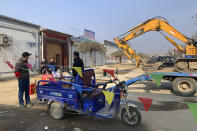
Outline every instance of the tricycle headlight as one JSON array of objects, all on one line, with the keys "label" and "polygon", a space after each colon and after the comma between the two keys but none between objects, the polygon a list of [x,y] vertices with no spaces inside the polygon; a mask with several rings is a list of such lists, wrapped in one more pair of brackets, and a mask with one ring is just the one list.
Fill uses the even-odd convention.
[{"label": "tricycle headlight", "polygon": [[124,98],[124,93],[122,92],[120,92],[120,98]]}]

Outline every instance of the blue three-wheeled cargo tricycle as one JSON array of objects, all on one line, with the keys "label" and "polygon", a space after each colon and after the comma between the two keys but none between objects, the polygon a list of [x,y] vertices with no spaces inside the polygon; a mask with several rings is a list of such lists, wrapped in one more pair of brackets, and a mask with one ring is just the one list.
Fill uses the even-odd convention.
[{"label": "blue three-wheeled cargo tricycle", "polygon": [[[137,106],[131,103],[128,103],[126,99],[127,97],[127,87],[131,84],[143,79],[148,79],[145,75],[132,79],[128,81],[120,81],[116,78],[105,83],[96,84],[94,70],[92,69],[87,70],[83,70],[82,74],[82,78],[78,76],[77,78],[73,77],[63,77],[58,81],[52,81],[40,80],[37,85],[37,97],[39,100],[43,100],[48,102],[49,111],[51,115],[54,119],[62,119],[65,113],[69,113],[73,112],[81,114],[85,114],[98,117],[107,118],[113,118],[118,115],[121,110],[121,118],[127,125],[131,126],[135,126],[139,124],[141,120],[141,115],[137,108]],[[115,86],[106,89],[107,83],[115,83]],[[67,79],[70,78],[70,82],[65,82],[65,79]]]}]

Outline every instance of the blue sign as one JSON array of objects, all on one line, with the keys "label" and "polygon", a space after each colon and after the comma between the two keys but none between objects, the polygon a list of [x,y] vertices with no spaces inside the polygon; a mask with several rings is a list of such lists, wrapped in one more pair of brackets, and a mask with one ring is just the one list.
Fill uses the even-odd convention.
[{"label": "blue sign", "polygon": [[95,41],[95,32],[85,29],[84,30],[84,38],[87,40]]}]

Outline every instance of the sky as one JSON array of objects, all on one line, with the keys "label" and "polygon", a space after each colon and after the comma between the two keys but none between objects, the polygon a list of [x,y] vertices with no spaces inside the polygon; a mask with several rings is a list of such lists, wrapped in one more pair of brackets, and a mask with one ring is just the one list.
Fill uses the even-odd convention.
[{"label": "sky", "polygon": [[[197,19],[192,18],[197,12],[197,0],[1,0],[0,13],[2,15],[4,15],[36,24],[37,24],[44,28],[47,28],[61,32],[74,35],[75,36],[82,35],[84,29],[88,29],[95,32],[96,36],[96,41],[102,43],[106,40],[113,42],[113,39],[123,33],[127,32],[128,30],[145,21],[156,16],[161,16],[166,18],[170,24],[174,27],[180,32],[189,37],[190,37],[197,32]],[[162,54],[167,52],[167,50],[175,48],[164,38],[163,38],[159,32],[149,32],[142,35],[131,40],[130,41],[132,48],[139,52],[146,53],[151,55],[156,54]],[[184,44],[180,41],[175,41],[182,45]]]}]

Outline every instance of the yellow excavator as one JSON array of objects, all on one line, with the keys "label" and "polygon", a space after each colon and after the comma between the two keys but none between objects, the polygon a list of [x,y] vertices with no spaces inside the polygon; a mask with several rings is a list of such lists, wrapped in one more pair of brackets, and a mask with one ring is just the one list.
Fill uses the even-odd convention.
[{"label": "yellow excavator", "polygon": [[[176,47],[177,47],[179,51],[185,54],[185,58],[182,58],[176,61],[174,67],[176,71],[181,72],[192,72],[197,70],[197,41],[196,43],[194,39],[189,38],[185,36],[170,25],[165,18],[161,17],[155,17],[151,19],[150,19],[135,27],[131,29],[127,32],[115,38],[114,37],[114,42],[119,46],[128,58],[132,60],[133,57],[137,62],[136,63],[136,67],[140,67],[139,66],[144,64],[143,60],[137,55],[133,49],[129,46],[128,41],[132,39],[149,31],[157,31],[161,33],[164,37]],[[174,37],[178,39],[186,44],[185,49],[177,44],[177,43],[167,36],[164,32],[165,32]]]}]

